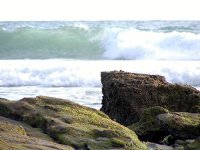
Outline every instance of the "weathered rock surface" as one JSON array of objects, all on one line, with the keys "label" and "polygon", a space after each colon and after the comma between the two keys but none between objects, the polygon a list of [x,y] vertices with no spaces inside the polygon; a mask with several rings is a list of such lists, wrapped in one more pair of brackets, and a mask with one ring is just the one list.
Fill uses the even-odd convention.
[{"label": "weathered rock surface", "polygon": [[[131,130],[113,121],[106,115],[100,111],[90,108],[82,106],[66,100],[49,97],[40,96],[35,98],[25,98],[19,101],[14,102],[3,99],[0,99],[0,116],[2,116],[16,120],[21,122],[26,123],[33,127],[39,128],[41,130],[56,141],[61,144],[68,145],[76,149],[88,150],[99,149],[97,150],[106,149],[130,149],[139,150],[146,149],[146,145],[139,141],[136,134]],[[21,142],[17,140],[22,138],[20,137],[25,135],[28,139],[23,142],[36,142],[35,146],[38,146],[37,141],[28,138],[27,129],[28,128],[22,127],[24,129],[19,132],[23,134],[17,134],[15,139],[10,138],[11,140],[6,139],[7,135],[3,137],[3,140],[0,140],[1,144],[5,147],[11,143],[15,143],[16,146],[10,148],[16,149],[20,146]],[[14,127],[13,132],[18,131],[18,124],[17,127]],[[29,149],[29,145],[28,147],[22,147],[25,149]],[[57,149],[57,148],[52,146],[52,149]],[[8,125],[4,124],[5,128]],[[46,146],[50,149],[50,146]],[[37,137],[33,137],[34,139]]]},{"label": "weathered rock surface", "polygon": [[175,145],[177,145],[184,148],[182,149],[185,150],[199,150],[200,148],[200,137],[199,137],[195,139],[189,139],[184,141],[182,140],[177,140],[175,143]]},{"label": "weathered rock surface", "polygon": [[103,86],[102,90],[103,94],[102,106],[101,111],[105,112],[110,118],[124,125],[130,125],[138,121],[145,108],[156,106],[160,106],[165,108],[173,112],[199,112],[200,100],[200,92],[196,89],[188,85],[171,84],[167,82],[163,76],[131,73],[120,71],[113,71],[109,72],[101,72],[101,81]]},{"label": "weathered rock surface", "polygon": [[186,143],[184,146],[185,150],[199,150],[200,148],[200,137],[199,137],[193,141],[188,143],[186,140],[185,144]]},{"label": "weathered rock surface", "polygon": [[[45,134],[38,130],[33,128],[28,125],[24,123],[12,120],[7,118],[1,117],[0,118],[0,150],[27,150],[25,149],[34,150],[38,149],[49,150],[57,149],[62,150],[75,150],[72,147],[55,143],[54,141],[45,135]],[[34,131],[34,135],[33,133]]]},{"label": "weathered rock surface", "polygon": [[157,120],[161,127],[162,128],[168,132],[172,135],[177,138],[184,139],[189,139],[198,138],[196,137],[200,136],[200,114],[198,113],[177,112],[176,112],[172,112],[174,113],[169,113],[161,114],[157,116]]},{"label": "weathered rock surface", "polygon": [[184,150],[184,149],[185,148],[181,147],[182,149],[178,149],[174,148],[171,146],[163,145],[149,142],[147,142],[148,149],[151,150]]},{"label": "weathered rock surface", "polygon": [[157,142],[159,141],[161,142],[163,138],[169,134],[167,131],[163,130],[157,122],[157,121],[156,117],[160,114],[163,114],[168,113],[170,112],[162,107],[158,106],[153,106],[155,107],[146,108],[140,118],[140,121],[137,122],[127,127],[134,131],[138,136],[140,140],[145,141]]}]

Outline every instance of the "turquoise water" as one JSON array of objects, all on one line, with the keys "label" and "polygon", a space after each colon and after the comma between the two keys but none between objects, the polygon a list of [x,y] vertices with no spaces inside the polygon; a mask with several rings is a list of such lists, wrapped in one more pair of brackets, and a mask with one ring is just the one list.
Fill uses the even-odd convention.
[{"label": "turquoise water", "polygon": [[117,59],[130,60],[149,59],[156,60],[160,59],[171,60],[199,60],[200,56],[199,52],[200,46],[200,22],[196,21],[142,21],[128,21],[112,22],[106,21],[108,22],[0,22],[0,59],[50,59],[54,58],[71,59],[90,59],[94,60],[98,59],[102,60],[107,59]]},{"label": "turquoise water", "polygon": [[0,97],[17,100],[24,97],[31,97],[39,95],[45,95],[59,97],[68,99],[90,107],[101,108],[101,100],[102,96],[101,92],[100,71],[122,70],[132,72],[164,75],[169,82],[174,83],[189,84],[196,87],[200,87],[200,21],[104,21],[100,22],[0,22]]}]

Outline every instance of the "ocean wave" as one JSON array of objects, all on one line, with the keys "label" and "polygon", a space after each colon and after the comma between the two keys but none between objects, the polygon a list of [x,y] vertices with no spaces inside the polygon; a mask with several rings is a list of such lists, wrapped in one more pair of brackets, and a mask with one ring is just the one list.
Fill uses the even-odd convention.
[{"label": "ocean wave", "polygon": [[1,51],[0,59],[19,59],[28,58],[32,59],[65,58],[81,58],[86,59],[90,57],[98,58],[99,52],[101,48],[100,43],[96,41],[91,39],[91,37],[95,37],[89,32],[84,30],[79,27],[68,28],[64,27],[57,29],[37,29],[25,27],[26,28],[20,28],[13,31],[8,31],[0,30],[0,53]]},{"label": "ocean wave", "polygon": [[199,22],[21,22],[6,22],[4,23],[0,22],[0,59],[45,59],[54,58],[89,59],[113,59],[136,60],[200,60],[200,32]]},{"label": "ocean wave", "polygon": [[116,60],[83,61],[79,60],[57,60],[53,59],[49,60],[0,60],[0,87],[29,86],[56,87],[101,87],[100,76],[101,71],[123,70],[125,71],[138,73],[157,74],[162,75],[166,77],[167,81],[174,83],[189,84],[195,86],[200,86],[200,62],[198,61],[146,61],[128,60],[124,61]]},{"label": "ocean wave", "polygon": [[200,60],[200,34],[189,33],[183,32],[184,33],[176,32],[162,33],[158,32],[146,31],[142,31],[134,29],[125,30],[111,30],[112,34],[107,32],[105,37],[104,35],[104,45],[105,49],[104,56],[109,59],[129,59],[134,60],[141,59],[146,60],[148,59],[159,60]]}]

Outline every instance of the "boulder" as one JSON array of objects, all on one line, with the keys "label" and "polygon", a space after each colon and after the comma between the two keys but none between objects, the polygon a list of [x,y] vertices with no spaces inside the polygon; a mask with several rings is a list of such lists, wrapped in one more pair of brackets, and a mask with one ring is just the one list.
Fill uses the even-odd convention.
[{"label": "boulder", "polygon": [[157,118],[158,123],[161,127],[163,129],[170,133],[173,136],[177,138],[184,139],[193,139],[198,137],[199,135],[200,137],[200,114],[198,113],[177,112],[176,112],[171,112],[173,113],[167,113],[158,115]]},{"label": "boulder", "polygon": [[44,133],[48,135],[58,143],[65,145],[68,145],[78,150],[79,149],[83,150],[96,149],[100,150],[103,149],[130,149],[139,150],[146,149],[146,145],[139,141],[137,135],[131,130],[123,126],[118,123],[113,121],[106,115],[102,112],[94,109],[83,106],[77,104],[67,100],[43,96],[39,96],[35,98],[25,98],[21,100],[16,102],[5,100],[0,101],[0,115],[9,118],[26,123],[35,128],[41,129]]},{"label": "boulder", "polygon": [[188,85],[184,85],[174,84],[168,83],[163,76],[156,75],[140,74],[126,72],[120,71],[113,71],[109,72],[102,72],[101,75],[102,89],[103,97],[101,110],[105,113],[112,119],[124,125],[130,125],[138,121],[145,108],[156,106],[160,106],[173,112],[198,112],[200,109],[194,109],[196,108],[200,108],[200,92],[196,89]]}]

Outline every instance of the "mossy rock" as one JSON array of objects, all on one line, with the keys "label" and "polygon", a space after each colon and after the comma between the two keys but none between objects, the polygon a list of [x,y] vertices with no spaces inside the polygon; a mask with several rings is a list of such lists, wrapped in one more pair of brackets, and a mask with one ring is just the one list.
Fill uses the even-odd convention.
[{"label": "mossy rock", "polygon": [[157,123],[156,120],[156,116],[160,114],[168,113],[170,112],[166,109],[162,107],[158,106],[153,106],[155,107],[146,108],[140,117],[140,121],[131,125],[127,127],[134,131],[135,131],[137,135],[138,135],[140,139],[146,141],[157,142],[161,140],[167,133],[164,132]]},{"label": "mossy rock", "polygon": [[176,141],[176,145],[182,146],[184,150],[199,150],[200,148],[200,136],[199,138],[187,140],[183,141],[185,140],[178,140]]},{"label": "mossy rock", "polygon": [[26,135],[26,132],[22,126],[14,125],[6,121],[1,121],[0,124],[0,132],[4,132],[12,134],[15,134]]},{"label": "mossy rock", "polygon": [[35,98],[25,98],[19,101],[15,102],[10,102],[4,103],[6,107],[8,106],[10,112],[9,116],[12,118],[18,119],[34,127],[39,128],[59,143],[69,145],[77,149],[84,149],[88,148],[101,150],[102,149],[112,149],[116,148],[129,149],[139,150],[146,149],[146,145],[141,142],[140,141],[135,133],[129,129],[113,121],[106,115],[102,112],[94,109],[83,106],[77,104],[67,100],[43,96],[39,96]]},{"label": "mossy rock", "polygon": [[146,109],[144,109],[144,110],[140,118],[142,118],[140,120],[144,122],[147,121],[155,121],[156,116],[160,114],[168,113],[170,112],[166,109],[160,106],[153,106],[155,107],[150,107]]},{"label": "mossy rock", "polygon": [[175,137],[182,139],[190,139],[198,137],[200,134],[200,114],[198,113],[177,112],[176,112],[172,112],[174,113],[161,114],[157,116],[157,121],[164,130],[165,130]]},{"label": "mossy rock", "polygon": [[185,150],[199,150],[200,148],[200,137],[198,138],[194,141],[195,142],[190,143],[185,146]]},{"label": "mossy rock", "polygon": [[32,137],[23,135],[15,134],[4,133],[6,132],[2,133],[0,133],[1,134],[0,139],[0,149],[3,150],[36,150],[36,149],[43,150],[52,150],[56,149],[63,150],[74,150],[74,148],[70,147],[70,146],[58,144],[53,142],[47,141]]},{"label": "mossy rock", "polygon": [[30,130],[36,131],[33,128],[29,127],[29,131],[26,132],[25,130],[27,130],[22,126],[26,126],[27,129],[28,127],[29,126],[21,122],[15,121],[2,117],[0,117],[0,149],[3,150],[27,150],[34,149],[51,150],[55,149],[66,150],[73,150],[73,148],[69,146],[57,144],[57,143],[47,140],[45,140],[39,136],[35,137],[33,137],[30,135],[29,134]]}]

